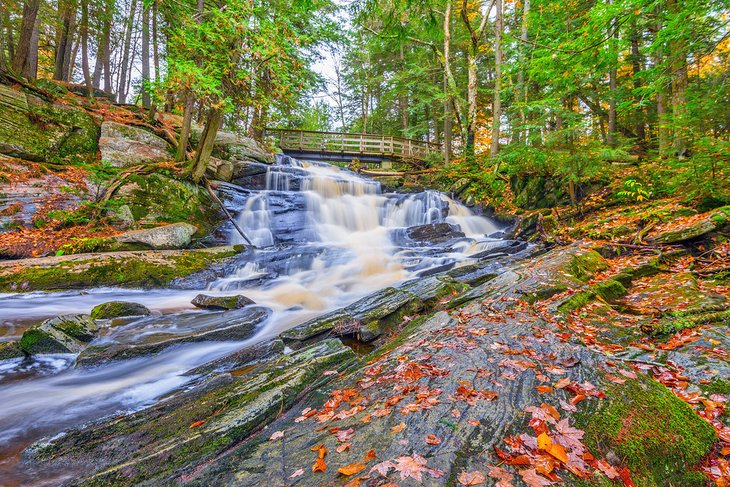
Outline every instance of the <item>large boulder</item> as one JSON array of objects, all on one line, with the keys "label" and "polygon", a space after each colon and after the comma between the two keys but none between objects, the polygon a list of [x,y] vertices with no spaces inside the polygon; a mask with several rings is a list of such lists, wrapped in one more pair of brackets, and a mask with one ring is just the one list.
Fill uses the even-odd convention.
[{"label": "large boulder", "polygon": [[191,243],[192,237],[197,231],[197,227],[188,223],[180,222],[158,227],[140,230],[129,231],[115,237],[116,240],[123,243],[138,243],[156,249],[178,249],[186,247]]},{"label": "large boulder", "polygon": [[101,136],[99,140],[99,146],[102,160],[116,167],[125,167],[135,165],[162,161],[170,158],[166,141],[144,129],[108,121],[104,121],[101,127]]},{"label": "large boulder", "polygon": [[8,342],[0,342],[0,361],[1,361],[24,357],[25,355],[21,348],[19,347],[18,343],[14,341]]},{"label": "large boulder", "polygon": [[221,219],[221,214],[205,189],[191,183],[155,173],[148,175],[130,175],[115,193],[114,198],[123,201],[128,207],[134,220],[139,223],[146,224],[188,222],[196,225],[203,234],[210,232]]},{"label": "large boulder", "polygon": [[211,296],[203,294],[199,294],[190,302],[195,306],[202,309],[221,310],[239,309],[249,305],[255,304],[254,301],[247,297],[242,295],[224,296]]},{"label": "large boulder", "polygon": [[151,314],[151,312],[148,308],[141,304],[132,302],[117,301],[113,301],[100,304],[93,308],[90,314],[91,319],[109,319],[122,317],[139,316],[147,316]]},{"label": "large boulder", "polygon": [[[274,155],[263,148],[254,139],[231,132],[223,131],[219,130],[216,137],[216,141],[213,149],[212,156],[221,159],[231,161],[242,161],[261,162],[270,164],[274,162]],[[202,133],[202,128],[198,126],[194,126],[191,131],[191,143],[197,144]]]},{"label": "large boulder", "polygon": [[99,128],[93,117],[84,110],[66,104],[48,102],[32,95],[27,95],[22,91],[0,84],[0,153],[11,156],[33,161],[44,161],[61,164],[84,162],[92,162],[95,158],[98,146]]},{"label": "large boulder", "polygon": [[65,315],[50,319],[25,331],[19,342],[19,346],[22,351],[30,355],[49,353],[78,353],[92,340],[96,337],[99,327],[89,315],[76,314],[78,315]]}]

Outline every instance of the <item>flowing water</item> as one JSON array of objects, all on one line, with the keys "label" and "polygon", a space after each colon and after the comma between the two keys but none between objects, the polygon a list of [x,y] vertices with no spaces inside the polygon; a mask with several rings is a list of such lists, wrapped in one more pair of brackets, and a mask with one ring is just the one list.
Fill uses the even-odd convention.
[{"label": "flowing water", "polygon": [[[258,191],[227,184],[220,188],[231,211],[238,216],[238,222],[258,249],[241,256],[237,265],[224,277],[208,284],[205,294],[244,294],[260,305],[272,308],[271,317],[261,324],[255,336],[247,341],[188,344],[156,355],[90,368],[74,368],[74,355],[46,355],[30,361],[11,360],[0,363],[0,478],[11,469],[19,451],[30,442],[89,420],[138,409],[195,380],[195,376],[184,374],[194,367],[271,336],[315,316],[346,305],[374,291],[406,281],[434,269],[444,269],[470,262],[469,256],[500,247],[501,240],[488,237],[500,229],[490,220],[473,215],[467,208],[432,190],[414,194],[382,194],[379,183],[335,166],[299,161],[284,156],[268,169]],[[113,300],[125,300],[143,303],[157,314],[206,313],[194,310],[189,300],[202,291],[190,289],[133,290],[102,288],[77,292],[10,294],[0,296],[0,340],[16,339],[28,325],[52,316],[90,311],[96,304]],[[448,240],[448,246],[415,241],[408,236],[408,227],[445,222],[459,227],[465,236]],[[243,239],[234,231],[230,232],[232,243],[240,243]]]}]

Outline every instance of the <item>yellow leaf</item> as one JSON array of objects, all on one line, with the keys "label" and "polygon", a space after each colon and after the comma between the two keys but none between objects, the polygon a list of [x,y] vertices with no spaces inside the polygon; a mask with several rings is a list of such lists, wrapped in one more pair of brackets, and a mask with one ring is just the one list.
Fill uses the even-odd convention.
[{"label": "yellow leaf", "polygon": [[552,441],[549,436],[545,433],[541,433],[537,438],[538,442],[538,448],[542,450],[547,451],[549,452],[551,447],[552,447]]}]

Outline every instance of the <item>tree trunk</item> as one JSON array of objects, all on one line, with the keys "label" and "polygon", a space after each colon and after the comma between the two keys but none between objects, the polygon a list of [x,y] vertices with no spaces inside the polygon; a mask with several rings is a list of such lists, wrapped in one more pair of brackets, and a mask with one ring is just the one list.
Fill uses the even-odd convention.
[{"label": "tree trunk", "polygon": [[23,10],[20,37],[13,61],[13,70],[16,74],[30,79],[34,78],[33,74],[37,71],[37,29],[36,22],[41,0],[26,0]]},{"label": "tree trunk", "polygon": [[640,74],[642,70],[642,58],[639,49],[639,44],[640,38],[635,18],[631,26],[631,52],[632,74],[633,87],[636,94],[634,98],[635,100],[635,109],[634,113],[635,123],[635,128],[638,146],[642,152],[646,149],[645,144],[646,140],[645,121],[645,116],[644,111],[640,103],[641,99],[638,93],[641,87]]},{"label": "tree trunk", "polygon": [[153,54],[154,68],[155,74],[154,78],[157,83],[161,79],[160,72],[159,52],[158,31],[158,0],[155,0],[152,7],[152,34]]},{"label": "tree trunk", "polygon": [[113,20],[113,16],[115,8],[115,0],[107,0],[106,4],[105,21],[103,31],[103,50],[102,63],[104,74],[104,88],[107,92],[112,93],[113,89],[111,78],[111,27]]},{"label": "tree trunk", "polygon": [[451,103],[449,75],[450,71],[450,58],[451,36],[450,30],[452,1],[447,0],[444,18],[444,64],[443,87],[444,94],[443,125],[443,155],[445,165],[449,165],[452,147],[452,124]]},{"label": "tree trunk", "polygon": [[499,148],[500,130],[500,125],[502,112],[501,105],[502,60],[502,43],[503,23],[502,0],[496,0],[495,37],[495,80],[493,106],[493,119],[492,136],[490,148],[490,155],[493,159],[497,156]]},{"label": "tree trunk", "polygon": [[[398,100],[399,111],[401,120],[401,132],[403,136],[408,129],[409,125],[408,100],[408,95],[402,81]],[[405,57],[403,44],[401,42],[399,56],[401,76],[405,68]]]},{"label": "tree trunk", "polygon": [[187,148],[190,134],[192,119],[194,103],[193,97],[191,95],[187,95],[185,101],[183,117],[183,122],[181,130],[176,159],[178,161],[184,162],[187,157]]},{"label": "tree trunk", "polygon": [[521,42],[519,52],[518,90],[518,93],[521,98],[519,101],[519,108],[520,126],[517,131],[517,142],[527,141],[528,136],[526,126],[526,112],[525,107],[527,100],[527,84],[525,81],[526,54],[528,38],[528,17],[530,9],[530,0],[524,0],[522,14],[521,32],[520,36]]},{"label": "tree trunk", "polygon": [[142,42],[141,46],[142,76],[142,85],[141,89],[142,101],[142,107],[149,108],[151,104],[150,93],[150,57],[149,34],[149,25],[150,21],[149,14],[149,8],[143,5],[142,16]]},{"label": "tree trunk", "polygon": [[126,90],[127,78],[127,72],[129,67],[130,61],[129,57],[132,37],[132,33],[137,4],[136,0],[131,0],[130,10],[125,28],[125,34],[123,50],[119,76],[118,81],[118,103],[126,103],[126,98],[127,94]]},{"label": "tree trunk", "polygon": [[[670,68],[672,75],[671,92],[672,114],[673,141],[672,145],[675,155],[680,156],[686,155],[688,143],[687,130],[687,106],[686,91],[688,86],[687,41],[682,34],[671,38],[669,42],[670,62]],[[678,14],[680,8],[676,0],[669,0],[667,9],[673,14]]]},{"label": "tree trunk", "polygon": [[91,75],[89,67],[88,50],[88,32],[89,28],[88,7],[88,0],[81,0],[81,9],[82,13],[81,24],[81,38],[82,60],[82,69],[87,90],[89,98],[93,98],[93,88]]},{"label": "tree trunk", "polygon": [[73,38],[76,25],[76,3],[72,0],[60,1],[60,23],[56,37],[56,51],[53,80],[69,81],[68,73],[73,49]]},{"label": "tree trunk", "polygon": [[222,120],[222,114],[220,109],[210,108],[205,126],[201,137],[196,154],[192,161],[190,174],[193,181],[197,183],[201,181],[209,164],[211,155],[219,128]]}]

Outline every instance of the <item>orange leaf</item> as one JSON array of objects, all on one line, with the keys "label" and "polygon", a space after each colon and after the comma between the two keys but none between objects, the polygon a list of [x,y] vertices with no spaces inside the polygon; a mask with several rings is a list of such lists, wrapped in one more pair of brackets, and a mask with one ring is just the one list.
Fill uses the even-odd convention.
[{"label": "orange leaf", "polygon": [[366,468],[366,465],[362,463],[353,463],[341,468],[337,472],[345,476],[349,476],[358,473]]},{"label": "orange leaf", "polygon": [[545,451],[549,452],[553,444],[551,438],[547,435],[549,434],[542,432],[537,438],[538,444],[538,448]]},{"label": "orange leaf", "polygon": [[428,434],[426,438],[426,443],[432,445],[438,445],[442,442],[439,438],[432,434]]},{"label": "orange leaf", "polygon": [[484,475],[479,471],[475,471],[473,472],[462,472],[458,477],[459,482],[461,485],[470,486],[479,485],[484,483],[486,479]]},{"label": "orange leaf", "polygon": [[364,458],[364,462],[368,462],[375,459],[376,457],[375,450],[372,449],[368,451],[368,452]]},{"label": "orange leaf", "polygon": [[191,429],[196,428],[202,426],[207,421],[203,420],[200,420],[202,421],[197,421],[193,423],[188,427]]},{"label": "orange leaf", "polygon": [[313,464],[312,471],[315,472],[325,472],[327,467],[323,459],[321,458],[317,458],[314,465]]},{"label": "orange leaf", "polygon": [[400,424],[391,428],[391,432],[392,431],[396,433],[401,432],[406,428],[406,424],[403,422],[400,423]]},{"label": "orange leaf", "polygon": [[347,450],[351,447],[351,443],[347,442],[349,443],[340,444],[336,449],[337,454],[338,453],[342,453],[343,451]]},{"label": "orange leaf", "polygon": [[553,443],[551,447],[548,451],[552,456],[564,463],[568,463],[568,457],[564,449],[561,445],[557,443]]},{"label": "orange leaf", "polygon": [[536,386],[537,391],[541,394],[545,393],[549,393],[554,392],[553,388],[549,386],[543,385],[540,385]]}]

